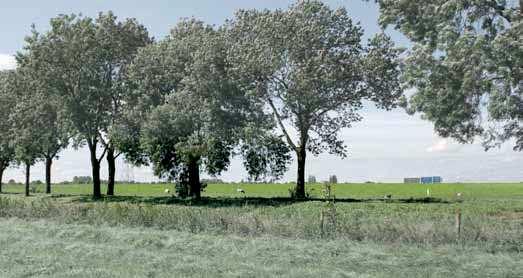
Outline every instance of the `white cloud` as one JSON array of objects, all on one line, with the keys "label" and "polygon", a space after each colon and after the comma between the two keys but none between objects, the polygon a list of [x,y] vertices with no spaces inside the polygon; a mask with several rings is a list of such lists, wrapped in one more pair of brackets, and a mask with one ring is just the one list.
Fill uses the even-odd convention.
[{"label": "white cloud", "polygon": [[0,54],[0,70],[11,70],[16,68],[16,61],[14,56],[6,54]]},{"label": "white cloud", "polygon": [[425,150],[430,153],[443,152],[447,151],[449,148],[449,143],[447,139],[441,139],[437,141],[432,145]]}]

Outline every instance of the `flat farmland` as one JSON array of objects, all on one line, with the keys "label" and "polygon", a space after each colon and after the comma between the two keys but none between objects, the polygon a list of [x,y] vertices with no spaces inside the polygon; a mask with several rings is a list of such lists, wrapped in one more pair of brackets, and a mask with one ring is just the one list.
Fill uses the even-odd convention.
[{"label": "flat farmland", "polygon": [[[523,183],[458,183],[424,184],[380,183],[367,184],[355,183],[334,184],[333,193],[338,198],[349,198],[362,199],[382,198],[386,195],[392,195],[392,199],[418,198],[431,197],[449,199],[455,199],[458,192],[465,199],[523,199]],[[226,183],[224,184],[209,184],[201,195],[211,197],[289,197],[289,190],[295,186],[291,183],[283,184],[274,183],[270,184]],[[125,196],[155,196],[159,197],[172,195],[174,184],[116,184],[116,195]],[[89,195],[92,191],[92,186],[88,184],[58,184],[53,186],[53,195]],[[323,184],[306,184],[306,190],[311,197],[322,197]],[[15,185],[3,184],[4,193],[22,193],[24,189],[23,185]],[[44,185],[33,185],[36,193],[45,192]],[[239,193],[236,189],[243,189],[246,195]],[[165,189],[170,189],[169,193],[165,193]],[[105,192],[104,185],[101,192]]]}]

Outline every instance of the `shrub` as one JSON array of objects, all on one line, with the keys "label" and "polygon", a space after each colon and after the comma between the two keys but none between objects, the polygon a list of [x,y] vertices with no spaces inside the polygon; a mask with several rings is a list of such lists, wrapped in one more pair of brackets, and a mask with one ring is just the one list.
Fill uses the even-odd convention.
[{"label": "shrub", "polygon": [[92,183],[92,178],[89,176],[75,176],[72,182],[75,184],[88,184]]}]

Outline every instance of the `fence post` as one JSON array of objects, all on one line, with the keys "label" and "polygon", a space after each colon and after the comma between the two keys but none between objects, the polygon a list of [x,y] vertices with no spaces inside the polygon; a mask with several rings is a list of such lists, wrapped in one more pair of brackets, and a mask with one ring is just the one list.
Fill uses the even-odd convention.
[{"label": "fence post", "polygon": [[323,208],[320,212],[320,234],[322,238],[323,238],[325,234],[324,231],[324,212]]},{"label": "fence post", "polygon": [[459,209],[456,210],[455,221],[455,226],[458,238],[458,239],[460,238],[461,228],[462,224],[461,223],[462,217],[461,210]]}]

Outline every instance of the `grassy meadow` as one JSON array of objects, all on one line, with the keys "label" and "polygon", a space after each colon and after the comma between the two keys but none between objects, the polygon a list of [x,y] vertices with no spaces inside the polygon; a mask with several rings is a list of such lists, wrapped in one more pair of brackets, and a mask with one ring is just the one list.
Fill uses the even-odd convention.
[{"label": "grassy meadow", "polygon": [[[456,183],[428,184],[376,183],[365,184],[357,183],[351,183],[334,185],[333,190],[336,198],[381,198],[390,194],[394,198],[422,198],[427,197],[427,189],[431,190],[429,197],[451,199],[455,198],[457,193],[462,193],[463,198],[472,199],[523,199],[523,183]],[[238,188],[244,189],[246,197],[289,197],[289,189],[293,188],[295,184],[258,184],[227,183],[223,184],[209,184],[201,196],[216,197],[244,197],[244,195],[237,192]],[[170,196],[174,190],[174,185],[170,184],[116,184],[116,195],[123,196]],[[57,184],[52,187],[54,195],[88,195],[92,193],[92,186],[88,184],[71,184],[67,185]],[[307,193],[312,197],[322,197],[323,184],[306,184]],[[24,185],[15,185],[3,184],[4,193],[24,193]],[[45,193],[45,185],[33,185],[37,193]],[[171,193],[166,194],[164,189],[169,189]],[[107,191],[102,185],[102,192]]]},{"label": "grassy meadow", "polygon": [[[30,198],[23,197],[22,186],[5,186],[0,202],[0,277],[284,277],[523,277],[523,183],[427,184],[339,184],[334,186],[335,204],[331,206],[321,198],[322,184],[307,185],[312,200],[296,201],[288,198],[291,184],[212,184],[207,187],[200,201],[176,198],[164,192],[165,188],[174,189],[171,184],[116,184],[116,196],[95,201],[90,197],[91,185],[54,185],[52,195],[42,194],[43,187],[38,187]],[[462,213],[461,230],[456,229],[456,211]],[[245,189],[246,195],[236,192],[237,188]],[[391,200],[382,197],[391,194]]]}]

